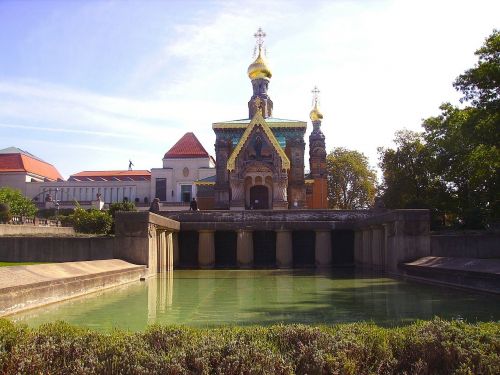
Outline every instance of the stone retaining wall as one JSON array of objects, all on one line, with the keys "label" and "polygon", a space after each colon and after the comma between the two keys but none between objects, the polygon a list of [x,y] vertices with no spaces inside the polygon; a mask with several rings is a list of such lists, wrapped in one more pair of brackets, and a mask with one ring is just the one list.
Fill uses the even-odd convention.
[{"label": "stone retaining wall", "polygon": [[10,237],[0,237],[0,261],[9,262],[67,262],[109,259],[114,258],[114,249],[115,243],[113,237],[42,237],[12,236]]},{"label": "stone retaining wall", "polygon": [[500,233],[479,232],[463,233],[433,233],[431,236],[431,255],[441,257],[480,258],[500,258]]},{"label": "stone retaining wall", "polygon": [[0,224],[0,237],[4,236],[21,235],[60,235],[74,235],[75,233],[72,227],[41,226],[29,225]]}]

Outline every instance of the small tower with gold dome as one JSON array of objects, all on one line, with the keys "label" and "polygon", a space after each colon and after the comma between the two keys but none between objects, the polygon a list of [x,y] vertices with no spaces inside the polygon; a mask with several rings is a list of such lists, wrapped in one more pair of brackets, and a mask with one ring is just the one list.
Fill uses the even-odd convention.
[{"label": "small tower with gold dome", "polygon": [[267,93],[270,79],[272,77],[272,73],[265,59],[265,48],[263,47],[265,34],[261,27],[254,35],[256,42],[255,52],[257,56],[254,62],[250,64],[247,71],[253,87],[253,95],[248,103],[249,113],[249,118],[252,119],[258,109],[255,103],[258,97],[260,100],[260,107],[264,118],[272,117],[273,103]]},{"label": "small tower with gold dome", "polygon": [[310,173],[310,178],[314,180],[313,188],[312,201],[309,208],[328,208],[327,193],[326,143],[325,142],[325,137],[321,129],[321,124],[323,116],[319,108],[319,91],[317,87],[312,90],[313,96],[313,108],[310,113],[310,118],[313,125],[313,129],[309,137]]}]

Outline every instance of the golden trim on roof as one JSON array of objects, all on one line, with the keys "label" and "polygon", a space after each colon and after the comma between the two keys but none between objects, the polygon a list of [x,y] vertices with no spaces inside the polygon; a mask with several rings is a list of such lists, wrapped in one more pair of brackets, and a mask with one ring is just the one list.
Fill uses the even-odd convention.
[{"label": "golden trim on roof", "polygon": [[[266,123],[271,128],[307,128],[307,122],[280,122],[278,123]],[[225,123],[213,123],[211,128],[215,130],[218,129],[242,129],[246,128],[249,124],[241,123]]]},{"label": "golden trim on roof", "polygon": [[280,157],[282,162],[282,168],[286,170],[290,170],[290,162],[287,156],[283,150],[280,146],[279,143],[266,122],[261,113],[261,111],[256,111],[254,116],[246,128],[246,129],[238,143],[232,153],[227,162],[227,169],[232,172],[235,168],[235,163],[236,159],[253,130],[255,126],[260,125]]},{"label": "golden trim on roof", "polygon": [[215,185],[215,181],[195,181],[194,184],[200,186],[211,185]]}]

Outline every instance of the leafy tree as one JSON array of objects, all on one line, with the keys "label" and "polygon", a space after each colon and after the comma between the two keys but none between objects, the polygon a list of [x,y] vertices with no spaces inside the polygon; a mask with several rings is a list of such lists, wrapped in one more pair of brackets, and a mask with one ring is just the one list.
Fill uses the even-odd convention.
[{"label": "leafy tree", "polygon": [[0,203],[6,203],[10,208],[10,212],[12,215],[29,216],[34,216],[37,211],[37,208],[33,202],[22,194],[21,191],[8,187],[2,187],[0,190]]},{"label": "leafy tree", "polygon": [[424,208],[433,209],[433,227],[441,227],[444,223],[443,211],[451,204],[446,192],[445,183],[437,172],[435,160],[424,140],[423,134],[407,130],[397,131],[394,141],[396,148],[379,148],[379,165],[382,171],[383,179],[379,188],[385,207],[394,209],[401,208]]},{"label": "leafy tree", "polygon": [[473,106],[480,108],[488,108],[500,110],[500,31],[494,29],[493,32],[485,41],[484,45],[474,53],[478,56],[478,62],[475,67],[468,70],[463,74],[458,77],[454,83],[454,87],[465,95],[461,101],[470,101]]},{"label": "leafy tree", "polygon": [[381,188],[386,206],[393,208],[427,207],[445,211],[456,217],[462,226],[468,228],[480,228],[500,220],[500,69],[500,33],[495,29],[476,53],[479,62],[474,67],[458,77],[454,84],[455,88],[464,94],[461,102],[469,102],[471,106],[459,108],[448,103],[442,104],[440,115],[423,120],[424,133],[400,132],[396,134],[396,150],[379,148],[380,162],[384,179]]},{"label": "leafy tree", "polygon": [[469,107],[460,109],[448,103],[441,105],[441,115],[424,120],[425,137],[429,150],[436,162],[436,171],[446,183],[446,187],[449,199],[453,203],[447,208],[459,217],[463,225],[469,228],[482,228],[486,223],[496,221],[500,216],[500,207],[499,203],[500,191],[500,150],[498,146],[500,142],[498,131],[500,123],[498,113],[492,113],[487,109]]},{"label": "leafy tree", "polygon": [[352,209],[367,208],[373,204],[376,190],[376,174],[370,167],[366,156],[360,152],[341,148],[335,148],[327,157],[328,185],[328,199],[330,208],[347,209]]}]

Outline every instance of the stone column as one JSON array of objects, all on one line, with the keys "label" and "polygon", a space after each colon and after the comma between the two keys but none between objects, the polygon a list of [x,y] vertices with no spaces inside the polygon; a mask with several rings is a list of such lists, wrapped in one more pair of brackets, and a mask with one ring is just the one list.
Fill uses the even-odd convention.
[{"label": "stone column", "polygon": [[163,273],[166,271],[167,265],[167,253],[166,232],[164,231],[157,231],[158,235],[157,245],[158,249],[158,273]]},{"label": "stone column", "polygon": [[354,233],[354,263],[358,265],[362,265],[362,253],[363,249],[362,244],[362,230],[357,229]]},{"label": "stone column", "polygon": [[166,240],[166,267],[165,271],[170,273],[173,269],[174,262],[173,255],[173,250],[174,246],[173,241],[173,237],[174,233],[170,232],[165,232]]},{"label": "stone column", "polygon": [[363,228],[362,233],[362,257],[361,255],[362,263],[363,267],[371,267],[371,263],[372,258],[371,253],[371,239],[372,235],[371,230],[370,228]]},{"label": "stone column", "polygon": [[237,260],[239,268],[251,268],[253,265],[254,254],[253,251],[253,240],[252,231],[246,230],[238,230],[237,235]]},{"label": "stone column", "polygon": [[317,267],[331,266],[332,259],[331,236],[331,230],[315,230],[315,263]]},{"label": "stone column", "polygon": [[214,231],[212,230],[199,230],[198,257],[199,268],[213,268],[215,264],[215,254]]},{"label": "stone column", "polygon": [[276,260],[278,268],[293,268],[293,261],[292,238],[292,232],[289,230],[276,230]]},{"label": "stone column", "polygon": [[383,250],[382,245],[383,247],[383,227],[380,225],[374,225],[370,227],[372,233],[371,244],[371,264],[374,269],[383,269],[384,267]]},{"label": "stone column", "polygon": [[179,244],[178,238],[179,236],[179,232],[175,232],[171,235],[173,236],[172,241],[173,239],[173,267],[177,267],[178,266],[180,261]]}]

